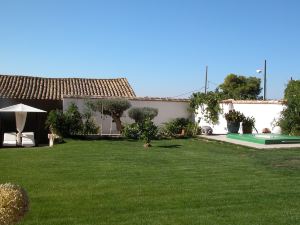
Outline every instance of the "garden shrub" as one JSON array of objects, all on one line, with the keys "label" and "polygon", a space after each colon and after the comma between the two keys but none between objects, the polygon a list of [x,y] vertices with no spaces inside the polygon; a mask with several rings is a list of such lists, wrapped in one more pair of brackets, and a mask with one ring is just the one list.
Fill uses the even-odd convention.
[{"label": "garden shrub", "polygon": [[29,209],[29,200],[26,191],[22,188],[20,186],[8,183],[4,183],[6,184],[0,184],[0,224],[3,225],[9,225],[18,223],[24,216]]},{"label": "garden shrub", "polygon": [[125,137],[129,139],[138,139],[140,138],[140,134],[139,125],[136,123],[132,123],[134,124],[129,124],[125,125],[122,132],[124,136]]},{"label": "garden shrub", "polygon": [[66,126],[68,130],[68,135],[77,135],[82,133],[83,127],[82,115],[80,113],[76,104],[72,102],[68,107],[65,113],[64,112]]},{"label": "garden shrub", "polygon": [[196,135],[200,135],[201,133],[201,129],[198,125],[197,123],[189,122],[186,128],[185,127],[186,132],[185,130],[185,136],[190,137],[195,137]]},{"label": "garden shrub", "polygon": [[82,132],[84,135],[93,134],[98,134],[99,132],[99,128],[96,124],[93,118],[92,117],[92,112],[90,110],[86,110],[83,114],[82,116],[84,120],[83,124],[83,128]]},{"label": "garden shrub", "polygon": [[290,135],[296,136],[300,136],[300,125],[296,124],[298,125],[293,125],[292,129],[291,130]]},{"label": "garden shrub", "polygon": [[233,109],[234,110],[229,110],[229,112],[227,113],[225,113],[225,117],[226,121],[235,122],[242,122],[245,118],[244,114],[240,112]]},{"label": "garden shrub", "polygon": [[300,80],[291,80],[288,84],[286,89],[285,90],[285,95],[284,95],[286,107],[282,112],[281,114],[281,118],[279,119],[278,124],[281,128],[283,134],[291,135],[295,135],[299,136],[300,134]]},{"label": "garden shrub", "polygon": [[163,125],[158,127],[157,138],[160,139],[168,138],[170,137],[168,132],[165,126],[166,125]]},{"label": "garden shrub", "polygon": [[45,123],[46,127],[48,127],[51,133],[56,134],[62,137],[63,137],[67,136],[68,132],[65,121],[65,116],[62,110],[51,110],[48,115]]},{"label": "garden shrub", "polygon": [[172,137],[178,136],[178,135],[182,133],[182,130],[187,128],[188,124],[190,123],[189,119],[183,118],[177,118],[165,123],[165,131],[167,136]]},{"label": "garden shrub", "polygon": [[149,107],[145,107],[141,108],[133,107],[135,108],[131,108],[128,112],[129,117],[136,121],[135,122],[135,123],[128,125],[125,126],[123,130],[123,134],[126,138],[135,139],[143,139],[145,142],[145,147],[150,147],[151,145],[150,144],[151,140],[157,137],[157,133],[158,129],[151,120],[154,118],[158,115],[158,110],[154,108]]},{"label": "garden shrub", "polygon": [[139,123],[128,124],[126,125],[125,126],[122,132],[125,137],[131,139],[139,139],[144,140],[145,144],[144,146],[146,147],[150,147],[152,145],[150,144],[152,140],[157,138],[158,130],[158,128],[149,118]]},{"label": "garden shrub", "polygon": [[253,129],[255,126],[255,118],[253,117],[245,117],[242,122],[242,129],[244,134],[248,134],[246,133],[250,134],[252,133]]},{"label": "garden shrub", "polygon": [[[47,117],[46,124],[52,134],[56,134],[62,137],[69,137],[74,135],[89,134],[94,134],[98,133],[99,127],[98,128],[92,118],[92,114],[91,110],[87,110],[82,116],[77,107],[76,103],[71,103],[65,112],[61,110],[54,110],[50,111]],[[83,121],[84,118],[84,123]]]}]

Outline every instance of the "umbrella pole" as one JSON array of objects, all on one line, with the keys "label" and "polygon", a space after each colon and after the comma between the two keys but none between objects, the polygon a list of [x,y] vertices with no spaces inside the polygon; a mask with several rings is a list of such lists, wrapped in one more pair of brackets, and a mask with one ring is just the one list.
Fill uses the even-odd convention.
[{"label": "umbrella pole", "polygon": [[16,121],[16,128],[18,132],[17,135],[17,145],[20,146],[22,145],[22,140],[21,142],[22,134],[22,133],[24,129],[26,121],[27,116],[27,112],[17,112],[15,113]]}]

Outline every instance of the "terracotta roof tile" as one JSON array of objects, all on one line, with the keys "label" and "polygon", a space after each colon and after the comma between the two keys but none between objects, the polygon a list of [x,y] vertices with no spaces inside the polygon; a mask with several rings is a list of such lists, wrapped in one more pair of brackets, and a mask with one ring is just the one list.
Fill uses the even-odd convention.
[{"label": "terracotta roof tile", "polygon": [[0,75],[0,98],[29,99],[38,99],[61,100],[64,95],[93,96],[99,96],[130,97],[134,97],[136,96],[133,90],[128,82],[126,78],[106,79],[94,79],[72,78],[47,78],[26,76],[8,75]]}]

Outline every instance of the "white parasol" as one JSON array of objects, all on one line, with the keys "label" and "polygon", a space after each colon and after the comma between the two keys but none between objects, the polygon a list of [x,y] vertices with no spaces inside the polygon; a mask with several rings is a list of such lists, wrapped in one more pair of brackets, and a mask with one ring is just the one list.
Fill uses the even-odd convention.
[{"label": "white parasol", "polygon": [[7,107],[0,109],[0,112],[15,112],[16,122],[16,128],[18,132],[17,137],[17,143],[20,144],[21,144],[21,134],[24,128],[26,121],[28,111],[29,112],[33,112],[46,113],[46,111],[35,108],[27,105],[22,104],[19,104],[15,105]]}]

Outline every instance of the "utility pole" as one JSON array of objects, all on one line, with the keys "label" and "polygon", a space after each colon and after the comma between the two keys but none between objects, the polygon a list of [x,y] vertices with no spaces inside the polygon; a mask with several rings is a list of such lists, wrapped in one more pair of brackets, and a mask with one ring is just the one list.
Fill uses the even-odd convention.
[{"label": "utility pole", "polygon": [[265,59],[264,64],[264,93],[263,100],[266,100],[266,81],[267,83],[266,78],[266,68],[267,70],[266,66],[267,68],[266,61]]},{"label": "utility pole", "polygon": [[205,80],[205,94],[207,94],[207,84],[208,70],[208,66],[206,66]]}]

